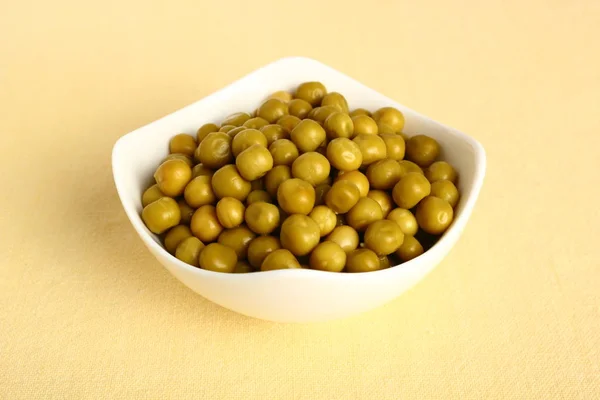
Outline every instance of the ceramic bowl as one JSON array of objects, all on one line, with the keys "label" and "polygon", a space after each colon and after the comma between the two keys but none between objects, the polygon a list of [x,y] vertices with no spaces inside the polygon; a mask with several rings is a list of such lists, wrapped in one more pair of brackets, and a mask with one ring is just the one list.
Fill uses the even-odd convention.
[{"label": "ceramic bowl", "polygon": [[[447,254],[458,240],[467,223],[482,187],[486,166],[486,158],[484,148],[472,137],[419,114],[336,70],[314,60],[299,57],[281,59],[255,71],[211,95],[167,116],[129,133],[118,140],[113,149],[112,165],[115,184],[124,209],[135,230],[147,248],[165,268],[186,286],[207,299],[226,308],[251,317],[280,322],[306,322],[336,319],[368,311],[395,299],[425,277]],[[178,260],[166,251],[158,238],[146,228],[141,218],[141,195],[151,182],[153,172],[167,154],[169,138],[178,133],[194,134],[203,123],[218,122],[235,111],[254,111],[270,93],[280,90],[293,90],[299,83],[315,80],[323,82],[328,90],[343,93],[352,109],[361,107],[372,110],[385,106],[396,107],[404,113],[406,120],[404,131],[407,135],[426,134],[436,139],[442,147],[441,158],[451,163],[458,172],[461,198],[455,212],[455,220],[439,241],[422,255],[406,263],[376,272],[360,273],[332,273],[306,269],[279,270],[245,274],[225,274],[199,269]]]}]

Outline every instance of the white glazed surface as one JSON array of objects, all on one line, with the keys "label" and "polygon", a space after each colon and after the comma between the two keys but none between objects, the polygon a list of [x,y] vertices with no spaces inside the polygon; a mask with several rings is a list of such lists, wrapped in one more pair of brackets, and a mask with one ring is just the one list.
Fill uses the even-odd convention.
[{"label": "white glazed surface", "polygon": [[[322,321],[346,317],[376,308],[399,296],[426,276],[446,255],[458,240],[470,216],[484,180],[486,164],[485,150],[477,141],[463,133],[434,121],[407,108],[335,70],[311,59],[295,57],[281,59],[254,72],[211,95],[176,112],[136,130],[119,139],[113,148],[112,165],[115,184],[124,209],[134,228],[146,246],[161,264],[190,289],[219,305],[248,316],[279,322],[305,322]],[[279,90],[291,90],[303,81],[322,81],[329,91],[339,91],[347,98],[351,109],[362,107],[372,110],[385,106],[394,106],[404,113],[406,120],[404,131],[410,136],[420,133],[434,137],[443,148],[441,158],[451,163],[459,173],[459,187],[461,198],[457,207],[453,224],[438,242],[424,254],[402,265],[375,272],[352,274],[342,274],[302,269],[298,270],[282,270],[245,274],[223,274],[195,268],[176,259],[165,250],[156,236],[147,229],[141,219],[141,194],[149,184],[155,168],[168,152],[168,141],[175,134],[185,132],[193,135],[200,125],[210,122],[218,123],[229,114],[239,111],[254,111],[270,93]]]}]

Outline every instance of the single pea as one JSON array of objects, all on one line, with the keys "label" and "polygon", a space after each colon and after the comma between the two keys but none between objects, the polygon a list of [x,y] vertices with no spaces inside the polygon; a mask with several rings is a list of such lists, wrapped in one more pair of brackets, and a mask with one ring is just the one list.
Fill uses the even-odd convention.
[{"label": "single pea", "polygon": [[248,206],[245,213],[245,221],[249,228],[255,233],[263,235],[269,234],[279,227],[280,221],[280,216],[278,207],[272,204],[264,202],[257,202]]},{"label": "single pea", "polygon": [[301,268],[300,264],[292,252],[285,249],[277,249],[267,255],[264,260],[261,266],[261,271],[268,271],[282,269],[288,269]]},{"label": "single pea", "polygon": [[410,209],[417,205],[421,200],[430,194],[431,186],[428,180],[421,174],[412,172],[405,175],[400,180],[393,188],[392,195],[395,203],[401,208]]},{"label": "single pea", "polygon": [[320,231],[319,227],[315,221],[306,215],[296,214],[288,216],[281,226],[280,238],[282,247],[290,251],[297,256],[303,256],[308,254],[318,245],[320,238]]},{"label": "single pea", "polygon": [[295,94],[295,98],[301,99],[309,103],[313,107],[321,104],[322,99],[326,95],[327,91],[325,87],[322,83],[318,82],[306,82],[299,85],[296,90]]},{"label": "single pea", "polygon": [[310,255],[310,267],[317,270],[333,272],[341,272],[345,267],[347,255],[344,251],[336,242],[326,241],[317,245]]},{"label": "single pea", "polygon": [[452,222],[454,215],[452,206],[446,201],[434,196],[428,196],[421,201],[417,207],[415,215],[420,228],[427,233],[434,235],[439,235],[446,231]]},{"label": "single pea", "polygon": [[213,123],[209,123],[202,125],[198,130],[196,136],[197,143],[201,143],[205,137],[209,134],[214,132],[218,132],[219,128],[219,126]]},{"label": "single pea", "polygon": [[457,174],[453,167],[448,163],[444,161],[438,161],[431,164],[425,171],[425,175],[431,183],[442,180],[447,180],[455,184],[457,180]]},{"label": "single pea", "polygon": [[366,229],[364,238],[365,246],[373,251],[380,256],[394,253],[401,245],[404,239],[404,234],[398,225],[398,224],[393,221],[383,219],[373,222]]},{"label": "single pea", "polygon": [[402,175],[402,170],[399,164],[395,161],[391,159],[383,159],[372,164],[367,168],[366,175],[370,183],[370,187],[375,189],[386,190],[393,188],[395,184],[399,181]]},{"label": "single pea", "polygon": [[157,169],[154,175],[154,177],[161,192],[170,197],[175,197],[180,195],[183,193],[186,186],[192,177],[192,172],[190,166],[183,161],[179,160],[169,160],[162,163]]},{"label": "single pea", "polygon": [[187,185],[184,191],[184,197],[187,204],[194,208],[197,208],[203,205],[212,204],[217,200],[213,190],[211,182],[211,177],[207,176],[198,176],[190,181]]},{"label": "single pea", "polygon": [[288,106],[289,110],[289,114],[302,119],[306,118],[310,112],[313,108],[310,103],[304,100],[300,99],[294,99],[289,102]]},{"label": "single pea", "polygon": [[253,117],[255,118],[251,118],[245,122],[244,122],[243,126],[247,127],[245,128],[259,129],[259,130],[263,127],[270,124],[269,123],[269,122],[263,118],[259,117]]},{"label": "single pea", "polygon": [[208,270],[216,272],[230,273],[234,270],[238,260],[234,250],[226,246],[219,243],[210,243],[200,252],[199,259],[199,264],[202,269]]},{"label": "single pea", "polygon": [[383,107],[376,111],[372,116],[375,121],[389,126],[393,129],[395,133],[401,132],[405,124],[405,120],[404,116],[401,111],[395,108],[391,107]]},{"label": "single pea", "polygon": [[300,179],[293,178],[283,181],[279,186],[277,192],[277,200],[281,208],[288,214],[302,214],[307,215],[312,211],[315,201],[315,188],[309,183]]},{"label": "single pea", "polygon": [[321,106],[333,106],[337,108],[342,112],[348,114],[349,110],[347,101],[343,95],[339,93],[335,92],[331,92],[326,94],[323,98],[321,102]]},{"label": "single pea", "polygon": [[335,112],[328,116],[324,122],[324,126],[326,133],[328,139],[343,138],[350,138],[354,137],[356,132],[353,121],[348,114],[341,112]]},{"label": "single pea", "polygon": [[290,135],[291,139],[301,152],[313,152],[325,141],[326,137],[325,130],[315,121],[308,119],[303,120],[292,130]]},{"label": "single pea", "polygon": [[252,240],[249,245],[248,249],[247,256],[249,262],[254,268],[259,269],[267,255],[273,251],[281,248],[280,242],[278,238],[273,236],[259,236]]},{"label": "single pea", "polygon": [[381,134],[380,136],[383,140],[386,146],[387,158],[398,161],[403,159],[405,155],[405,142],[403,138],[399,135],[393,134]]},{"label": "single pea", "polygon": [[459,192],[455,185],[451,181],[447,180],[439,180],[431,183],[431,195],[442,199],[446,201],[454,208],[458,203],[460,196]]},{"label": "single pea", "polygon": [[217,202],[216,209],[217,217],[221,225],[225,228],[234,228],[242,224],[244,220],[245,208],[244,204],[239,200],[232,197],[224,197]]},{"label": "single pea", "polygon": [[363,157],[363,161],[362,166],[367,166],[378,161],[387,158],[387,149],[385,143],[381,137],[377,135],[367,134],[356,135],[353,140],[359,147]]},{"label": "single pea", "polygon": [[160,234],[179,224],[181,219],[180,209],[176,201],[169,197],[163,197],[146,206],[142,211],[142,218],[145,224],[150,231],[156,234]]},{"label": "single pea", "polygon": [[250,243],[257,235],[245,226],[242,225],[237,227],[229,229],[225,229],[218,237],[218,243],[226,246],[234,250],[239,261],[246,258],[248,249]]},{"label": "single pea", "polygon": [[240,174],[235,165],[231,164],[218,169],[214,174],[211,180],[214,193],[219,198],[232,197],[243,202],[251,191],[251,183],[243,178]]},{"label": "single pea", "polygon": [[304,180],[314,186],[325,182],[325,181],[329,176],[331,168],[328,159],[320,153],[314,152],[308,152],[299,156],[292,164],[291,172],[293,177]]},{"label": "single pea", "polygon": [[291,93],[286,91],[280,90],[282,91],[277,91],[273,93],[269,96],[269,99],[277,99],[287,104],[291,101],[293,97]]},{"label": "single pea", "polygon": [[366,109],[362,108],[358,108],[349,113],[350,117],[354,118],[356,116],[362,115],[371,116],[371,113]]},{"label": "single pea", "polygon": [[145,207],[149,204],[159,199],[160,198],[165,197],[165,194],[163,193],[162,192],[158,186],[158,184],[154,184],[144,191],[143,195],[142,196],[142,206]]},{"label": "single pea", "polygon": [[273,158],[273,163],[275,166],[282,165],[286,165],[291,166],[295,159],[298,158],[299,154],[298,148],[296,146],[291,140],[285,139],[279,139],[274,142],[269,146],[269,150]]},{"label": "single pea", "polygon": [[354,250],[358,247],[359,243],[359,236],[355,229],[350,226],[346,225],[339,225],[327,236],[326,240],[337,243],[346,253],[348,253]]},{"label": "single pea", "polygon": [[370,190],[367,196],[368,197],[374,200],[379,204],[382,209],[383,215],[385,219],[395,206],[393,200],[391,196],[388,192],[381,190]]},{"label": "single pea", "polygon": [[359,188],[352,182],[348,180],[341,180],[334,183],[330,190],[327,193],[325,197],[325,204],[336,213],[342,214],[346,213],[356,205],[361,197]]},{"label": "single pea", "polygon": [[361,197],[354,207],[348,211],[345,217],[347,223],[359,232],[364,232],[371,223],[383,219],[383,211],[376,201],[367,197]]},{"label": "single pea", "polygon": [[199,256],[205,247],[203,243],[197,238],[193,236],[190,236],[181,241],[176,248],[175,253],[176,258],[184,262],[193,266],[198,267],[199,265]]},{"label": "single pea", "polygon": [[370,117],[366,115],[360,115],[352,117],[352,121],[354,126],[354,135],[365,134],[378,134],[378,127],[376,122]]},{"label": "single pea", "polygon": [[347,254],[346,270],[351,273],[376,271],[381,269],[380,261],[376,253],[369,249],[365,248],[361,248],[352,251]]},{"label": "single pea", "polygon": [[242,126],[245,122],[251,118],[250,114],[249,114],[245,112],[239,112],[230,115],[223,120],[222,125],[222,126],[231,125],[237,127]]},{"label": "single pea", "polygon": [[192,233],[188,226],[184,225],[177,225],[169,230],[165,236],[164,241],[165,247],[169,253],[174,254],[179,244],[185,239],[192,236]]},{"label": "single pea", "polygon": [[396,222],[406,236],[413,236],[417,233],[418,229],[418,224],[416,219],[414,215],[409,210],[401,208],[397,208],[388,213],[387,219]]},{"label": "single pea", "polygon": [[422,168],[430,166],[436,159],[439,155],[440,151],[440,147],[436,140],[426,135],[416,135],[409,139],[406,144],[406,155],[408,159],[414,162]]},{"label": "single pea", "polygon": [[267,148],[263,146],[255,144],[240,153],[235,160],[237,169],[242,177],[247,180],[250,181],[260,178],[273,168],[273,158]]},{"label": "single pea", "polygon": [[260,130],[267,139],[267,145],[269,146],[276,141],[282,139],[289,139],[289,132],[280,125],[276,124],[271,124],[263,127]]},{"label": "single pea", "polygon": [[406,262],[411,260],[424,253],[423,247],[417,239],[412,236],[405,236],[404,242],[396,252],[396,254],[400,259],[401,261]]},{"label": "single pea", "polygon": [[264,102],[259,108],[257,114],[258,117],[262,118],[272,124],[276,122],[280,118],[284,115],[288,115],[288,108],[287,104],[278,99],[272,98]]},{"label": "single pea", "polygon": [[191,136],[187,134],[178,134],[171,139],[169,145],[169,149],[170,153],[179,153],[184,154],[188,156],[192,157],[197,146],[196,140]]},{"label": "single pea", "polygon": [[319,227],[320,231],[320,236],[322,237],[327,235],[333,231],[337,224],[337,220],[336,215],[333,210],[326,206],[322,205],[321,206],[317,206],[310,212],[309,217],[315,221]]},{"label": "single pea", "polygon": [[191,230],[194,235],[195,236],[205,243],[209,243],[215,241],[224,229],[217,218],[216,209],[213,205],[204,205],[197,209],[194,213],[191,220],[190,225]]},{"label": "single pea", "polygon": [[232,140],[230,136],[223,132],[209,133],[199,145],[195,153],[195,159],[207,167],[213,169],[217,169],[233,161],[233,155],[231,149],[231,142]]}]

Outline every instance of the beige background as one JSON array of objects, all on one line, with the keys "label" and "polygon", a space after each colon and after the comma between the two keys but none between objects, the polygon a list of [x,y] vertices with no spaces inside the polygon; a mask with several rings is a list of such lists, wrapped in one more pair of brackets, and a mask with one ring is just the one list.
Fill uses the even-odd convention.
[{"label": "beige background", "polygon": [[[0,342],[0,399],[195,399],[426,399],[435,398],[494,399],[597,399],[600,394],[600,215],[598,210],[600,153],[600,2],[593,0],[413,2],[388,1],[216,2],[75,1],[21,2],[0,2]],[[112,144],[122,135],[202,97],[266,63],[288,55],[304,55],[318,59],[421,112],[473,135],[486,146],[489,172],[479,202],[462,239],[441,266],[413,290],[377,311],[342,321],[311,325],[281,325],[245,318],[207,302],[178,283],[146,251],[122,211],[112,183],[110,160]]]}]

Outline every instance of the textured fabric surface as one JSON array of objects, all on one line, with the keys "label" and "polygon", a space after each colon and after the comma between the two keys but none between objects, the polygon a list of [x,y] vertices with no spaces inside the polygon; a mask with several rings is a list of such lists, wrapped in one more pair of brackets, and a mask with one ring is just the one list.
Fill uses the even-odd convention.
[{"label": "textured fabric surface", "polygon": [[[0,399],[566,399],[600,399],[600,216],[598,207],[600,154],[600,2],[591,0],[465,2],[335,1],[272,2],[120,1],[83,2],[60,0],[49,2],[1,2],[0,7],[0,227]],[[125,218],[112,183],[110,160],[112,144],[122,135],[202,97],[266,63],[288,55],[304,55],[321,60],[418,111],[473,135],[485,145],[490,163],[482,194],[462,239],[441,265],[411,291],[376,311],[340,321],[306,325],[274,324],[246,318],[210,303],[181,285],[149,255]]]}]

